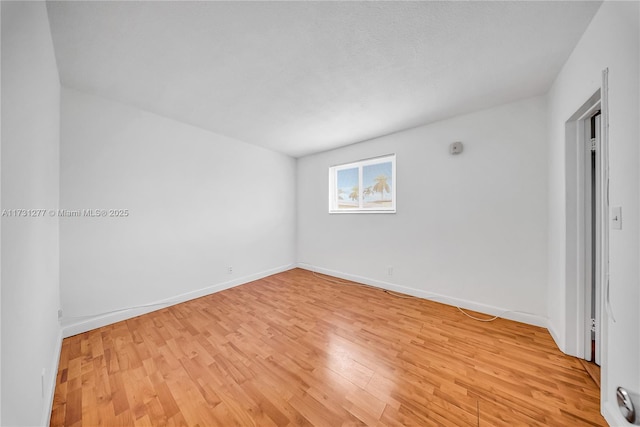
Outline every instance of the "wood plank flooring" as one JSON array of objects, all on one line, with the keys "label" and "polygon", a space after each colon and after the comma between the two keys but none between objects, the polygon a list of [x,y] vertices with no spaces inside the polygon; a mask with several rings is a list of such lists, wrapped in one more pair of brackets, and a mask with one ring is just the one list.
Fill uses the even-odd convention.
[{"label": "wood plank flooring", "polygon": [[502,319],[487,324],[467,318],[455,308],[430,301],[394,296],[377,289],[324,280],[308,271],[297,269],[69,338],[63,342],[50,426],[362,426],[606,426],[599,412],[599,391],[578,360],[560,353],[546,330]]},{"label": "wood plank flooring", "polygon": [[582,359],[580,361],[584,368],[590,376],[595,383],[599,389],[601,385],[600,383],[601,371],[601,367],[593,362],[589,362]]}]

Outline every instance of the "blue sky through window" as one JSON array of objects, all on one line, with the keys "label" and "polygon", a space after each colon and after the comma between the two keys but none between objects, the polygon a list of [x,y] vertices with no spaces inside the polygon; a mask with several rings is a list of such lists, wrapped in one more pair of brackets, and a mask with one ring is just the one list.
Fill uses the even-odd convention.
[{"label": "blue sky through window", "polygon": [[395,213],[395,154],[329,167],[330,176],[329,213],[342,211],[359,212],[390,212]]},{"label": "blue sky through window", "polygon": [[392,162],[386,162],[365,166],[363,168],[363,183],[364,189],[371,188],[371,193],[365,193],[364,201],[384,198],[388,199],[390,195],[390,190],[389,192],[385,190],[382,195],[379,191],[375,191],[375,187],[378,182],[375,178],[384,177],[387,179],[383,181],[388,185],[389,191],[392,187]]},{"label": "blue sky through window", "polygon": [[340,170],[337,173],[338,189],[343,192],[339,195],[339,199],[348,200],[349,196],[352,192],[354,187],[358,187],[358,167],[355,168]]}]

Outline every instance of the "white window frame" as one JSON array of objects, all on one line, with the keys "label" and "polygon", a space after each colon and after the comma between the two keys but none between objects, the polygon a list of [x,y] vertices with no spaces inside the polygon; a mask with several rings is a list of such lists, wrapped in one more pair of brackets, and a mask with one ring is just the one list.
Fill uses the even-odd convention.
[{"label": "white window frame", "polygon": [[[396,188],[396,154],[390,154],[381,156],[344,164],[337,165],[329,167],[329,214],[340,213],[396,213],[396,201],[397,197]],[[381,163],[391,163],[392,170],[391,173],[391,206],[387,207],[364,207],[364,186],[362,185],[363,179],[363,167]],[[339,192],[337,187],[338,173],[339,171],[358,168],[358,208],[339,208]]]}]

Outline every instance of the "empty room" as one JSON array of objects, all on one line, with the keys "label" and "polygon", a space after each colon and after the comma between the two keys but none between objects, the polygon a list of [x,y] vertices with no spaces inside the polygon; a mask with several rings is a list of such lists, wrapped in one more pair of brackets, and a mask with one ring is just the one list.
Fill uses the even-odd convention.
[{"label": "empty room", "polygon": [[640,2],[628,1],[2,1],[1,5],[1,243],[0,426],[615,426],[640,424]]}]

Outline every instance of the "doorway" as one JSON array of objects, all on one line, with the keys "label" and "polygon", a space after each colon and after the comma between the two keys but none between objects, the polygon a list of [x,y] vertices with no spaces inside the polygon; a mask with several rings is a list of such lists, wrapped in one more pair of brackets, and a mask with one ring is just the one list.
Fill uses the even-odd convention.
[{"label": "doorway", "polygon": [[598,102],[582,121],[584,128],[582,141],[584,158],[583,204],[584,230],[584,275],[585,317],[586,323],[584,328],[585,338],[584,359],[600,366],[601,330],[601,266],[603,253],[602,248],[602,220],[601,215],[603,206],[601,173],[602,169],[601,142],[601,113]]},{"label": "doorway", "polygon": [[[603,300],[603,286],[607,287],[606,280],[608,266],[607,231],[606,222],[608,218],[607,184],[608,180],[606,127],[600,124],[605,122],[606,113],[600,114],[602,102],[601,91],[598,90],[577,110],[565,124],[565,170],[566,196],[565,200],[566,226],[566,262],[567,352],[587,361],[603,363],[606,356],[601,343],[607,340],[602,334],[601,319]],[[601,355],[605,355],[601,361]]]},{"label": "doorway", "polygon": [[600,385],[600,364],[606,364],[606,352],[602,344],[607,340],[602,334],[603,294],[603,284],[605,288],[608,267],[607,228],[608,215],[607,186],[608,178],[607,159],[608,155],[606,137],[601,111],[601,91],[599,90],[565,123],[566,151],[566,242],[567,309],[574,313],[574,321],[567,323],[568,342],[573,342],[575,346],[569,352],[582,359],[584,367],[598,385]]}]

